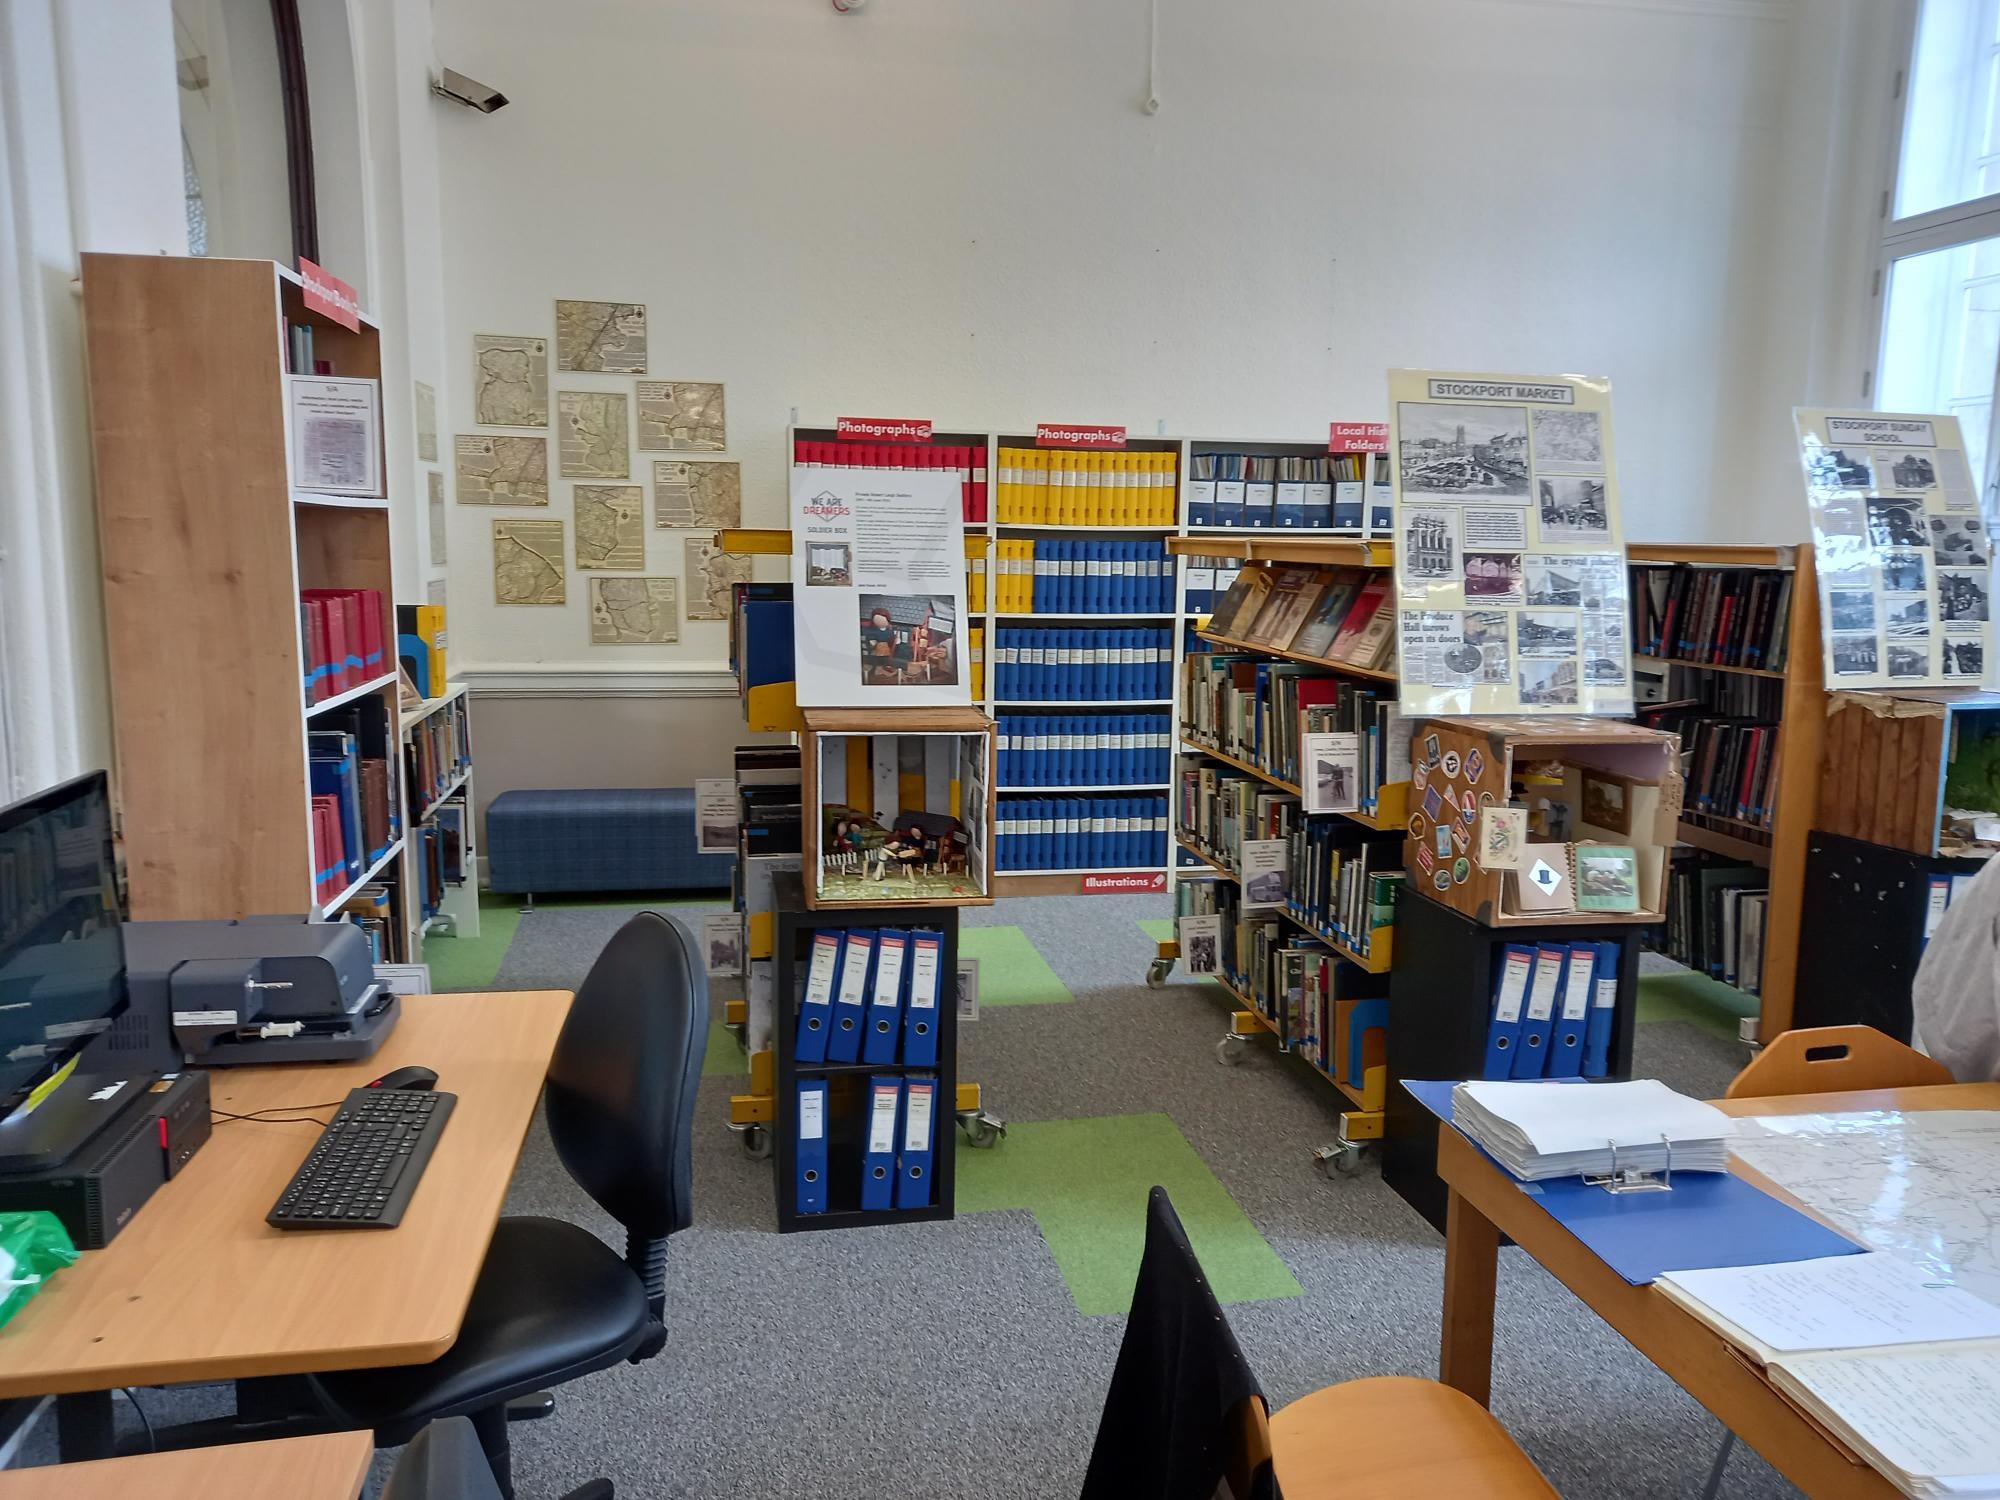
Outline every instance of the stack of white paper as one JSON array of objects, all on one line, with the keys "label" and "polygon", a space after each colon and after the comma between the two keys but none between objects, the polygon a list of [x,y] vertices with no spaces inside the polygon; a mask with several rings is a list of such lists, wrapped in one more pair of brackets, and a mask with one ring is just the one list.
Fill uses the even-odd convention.
[{"label": "stack of white paper", "polygon": [[1616,1170],[1724,1172],[1732,1120],[1714,1107],[1679,1094],[1654,1079],[1587,1085],[1546,1082],[1462,1082],[1453,1089],[1453,1123],[1515,1175],[1525,1180],[1606,1173]]}]

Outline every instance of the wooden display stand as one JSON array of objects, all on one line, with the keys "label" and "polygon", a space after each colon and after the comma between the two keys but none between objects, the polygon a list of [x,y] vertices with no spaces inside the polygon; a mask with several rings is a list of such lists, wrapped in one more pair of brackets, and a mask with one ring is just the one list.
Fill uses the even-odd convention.
[{"label": "wooden display stand", "polygon": [[1965,732],[2000,730],[2000,694],[1974,689],[1838,690],[1829,694],[1819,796],[1818,830],[1916,854],[1984,857],[1996,847],[1944,834],[1945,786],[1950,767]]}]

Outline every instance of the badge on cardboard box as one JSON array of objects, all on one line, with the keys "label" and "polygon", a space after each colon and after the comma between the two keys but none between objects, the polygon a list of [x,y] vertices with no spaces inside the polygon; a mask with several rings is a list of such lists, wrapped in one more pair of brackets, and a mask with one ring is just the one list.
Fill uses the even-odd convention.
[{"label": "badge on cardboard box", "polygon": [[1464,770],[1467,781],[1476,784],[1480,779],[1485,766],[1485,759],[1481,750],[1475,746],[1466,755],[1464,761]]},{"label": "badge on cardboard box", "polygon": [[1519,870],[1527,835],[1527,810],[1488,805],[1479,811],[1477,846],[1479,863],[1488,870]]},{"label": "badge on cardboard box", "polygon": [[1453,778],[1458,775],[1461,764],[1461,758],[1459,752],[1454,750],[1444,752],[1441,762],[1441,767],[1446,777]]}]

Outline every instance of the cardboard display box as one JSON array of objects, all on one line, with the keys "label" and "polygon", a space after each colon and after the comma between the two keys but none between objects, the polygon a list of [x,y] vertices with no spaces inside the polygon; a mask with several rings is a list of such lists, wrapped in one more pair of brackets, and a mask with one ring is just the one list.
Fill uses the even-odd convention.
[{"label": "cardboard display box", "polygon": [[2000,694],[1970,688],[1851,690],[1830,692],[1822,754],[1820,804],[1816,827],[1823,831],[1916,854],[1979,857],[2000,849]]},{"label": "cardboard display box", "polygon": [[[1677,736],[1616,721],[1584,717],[1472,717],[1412,721],[1412,773],[1407,818],[1406,866],[1413,889],[1490,927],[1658,923],[1665,918],[1667,852],[1676,841],[1682,795]],[[1529,909],[1511,871],[1480,865],[1474,835],[1481,807],[1509,805],[1518,772],[1536,782],[1526,789],[1530,823],[1521,869],[1543,858],[1574,887],[1573,845],[1592,843],[1632,847],[1636,856],[1639,910],[1634,913]]]}]

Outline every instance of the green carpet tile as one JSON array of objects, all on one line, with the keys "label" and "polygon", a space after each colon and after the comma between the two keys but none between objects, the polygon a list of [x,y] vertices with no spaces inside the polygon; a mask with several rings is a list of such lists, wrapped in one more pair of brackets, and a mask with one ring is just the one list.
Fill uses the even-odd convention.
[{"label": "green carpet tile", "polygon": [[1738,1020],[1758,1015],[1758,998],[1690,970],[1664,974],[1643,975],[1638,979],[1636,1017],[1639,1022],[1683,1021],[1732,1042],[1738,1037]]},{"label": "green carpet tile", "polygon": [[1137,925],[1150,938],[1156,942],[1172,941],[1176,935],[1176,926],[1173,918],[1152,918],[1140,920]]},{"label": "green carpet tile", "polygon": [[981,1008],[1072,1003],[1072,993],[1019,926],[961,927],[959,939],[960,956],[979,960],[979,1001]]},{"label": "green carpet tile", "polygon": [[1167,1114],[1147,1114],[1015,1123],[997,1149],[973,1149],[960,1140],[957,1156],[956,1206],[961,1214],[997,1209],[1026,1209],[1033,1212],[1079,1311],[1088,1316],[1121,1313],[1129,1308],[1144,1239],[1144,1203],[1154,1184],[1166,1187],[1219,1299],[1226,1303],[1301,1296],[1299,1283]]},{"label": "green carpet tile", "polygon": [[703,1077],[718,1076],[747,1076],[748,1068],[747,1055],[733,1032],[718,1020],[712,1021],[709,1028],[701,1073]]}]

